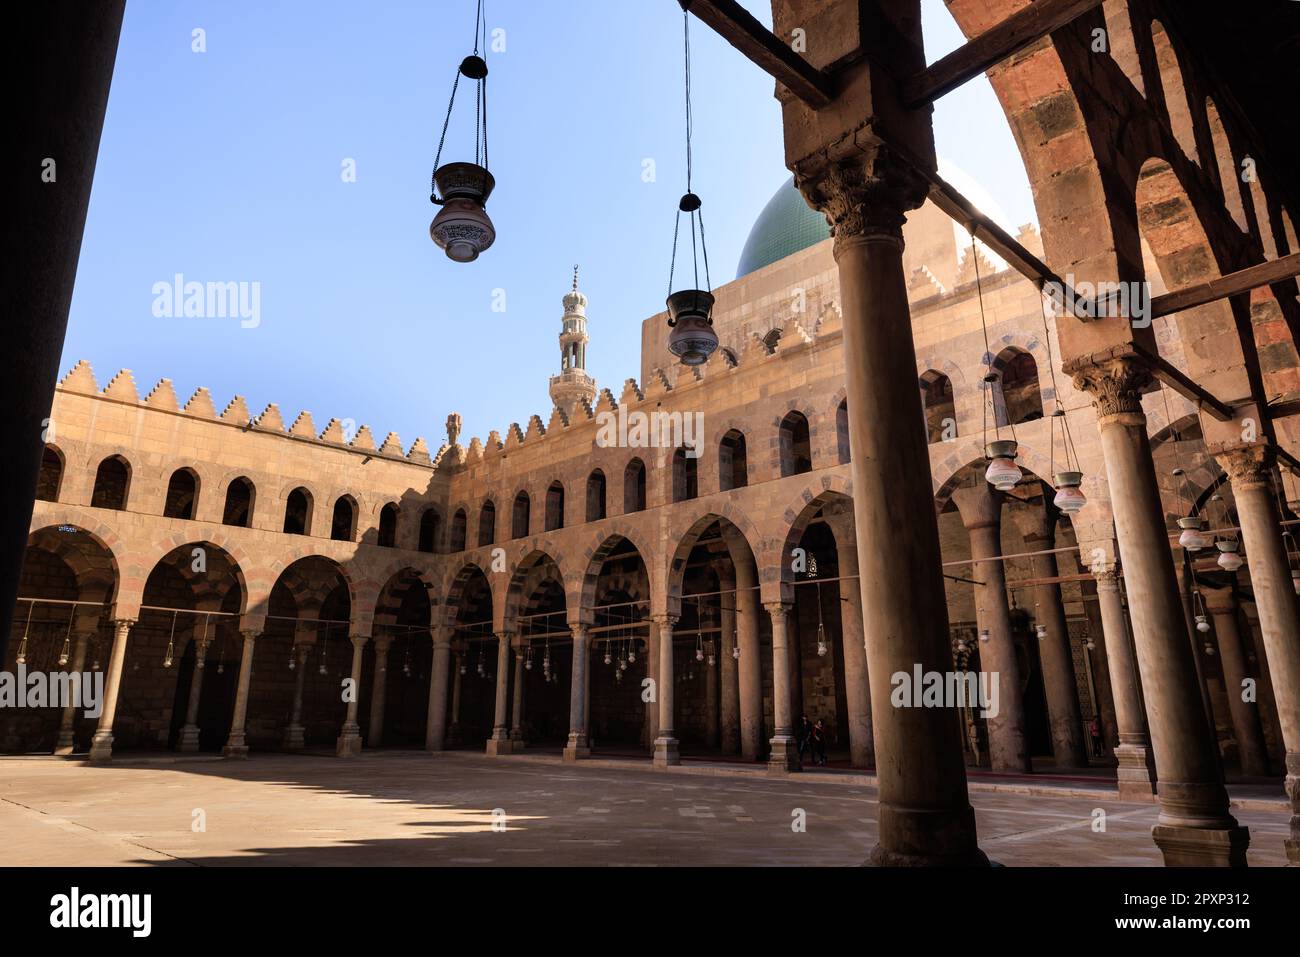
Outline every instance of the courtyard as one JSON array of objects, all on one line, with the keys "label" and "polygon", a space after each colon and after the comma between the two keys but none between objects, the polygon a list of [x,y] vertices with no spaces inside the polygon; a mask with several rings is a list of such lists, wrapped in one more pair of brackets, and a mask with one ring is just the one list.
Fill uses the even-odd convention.
[{"label": "courtyard", "polygon": [[[491,759],[477,754],[388,751],[345,761],[319,755],[256,755],[240,763],[205,757],[126,758],[105,766],[49,757],[0,759],[0,865],[89,866],[157,865],[470,866],[720,866],[859,865],[876,839],[876,790],[824,772],[772,778],[757,770],[700,763],[665,772],[611,760],[571,765],[546,755]],[[1160,866],[1162,856],[1150,837],[1158,806],[1120,802],[1099,789],[1097,798],[1078,787],[1060,789],[1064,797],[1044,796],[1050,787],[971,783],[981,848],[1006,866]],[[1281,798],[1248,798],[1234,804],[1234,815],[1251,831],[1250,866],[1285,865],[1286,812]],[[1106,830],[1093,829],[1103,811]]]}]

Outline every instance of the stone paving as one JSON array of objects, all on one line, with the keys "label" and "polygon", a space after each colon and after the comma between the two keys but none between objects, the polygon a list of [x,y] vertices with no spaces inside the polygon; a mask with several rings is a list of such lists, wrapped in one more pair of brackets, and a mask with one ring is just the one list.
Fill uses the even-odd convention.
[{"label": "stone paving", "polygon": [[[807,775],[773,779],[757,772],[719,775],[634,767],[565,765],[550,760],[490,759],[476,754],[391,751],[347,761],[312,755],[257,755],[243,762],[198,758],[122,760],[105,767],[56,758],[0,758],[0,865],[440,865],[857,865],[875,841],[875,789]],[[1161,859],[1149,836],[1156,808],[1082,796],[1054,797],[973,790],[981,845],[992,858],[1006,865],[1159,865]],[[1279,802],[1277,810],[1252,805],[1234,812],[1252,832],[1251,865],[1282,865],[1286,816]],[[1096,807],[1106,811],[1105,834],[1091,829]],[[806,816],[806,832],[791,829],[800,808]],[[505,831],[493,830],[496,808],[505,814]],[[201,813],[205,830],[193,829]]]}]

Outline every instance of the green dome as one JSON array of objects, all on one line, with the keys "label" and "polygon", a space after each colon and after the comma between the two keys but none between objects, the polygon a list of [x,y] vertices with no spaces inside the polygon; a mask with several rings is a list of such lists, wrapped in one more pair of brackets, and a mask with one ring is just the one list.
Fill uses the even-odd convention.
[{"label": "green dome", "polygon": [[758,216],[743,248],[737,273],[739,278],[829,238],[829,227],[823,215],[811,208],[796,188],[792,176],[778,190]]}]

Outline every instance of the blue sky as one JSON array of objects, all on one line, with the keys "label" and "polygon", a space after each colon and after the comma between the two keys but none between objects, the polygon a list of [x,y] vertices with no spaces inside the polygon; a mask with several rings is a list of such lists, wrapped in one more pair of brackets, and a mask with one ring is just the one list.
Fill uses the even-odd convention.
[{"label": "blue sky", "polygon": [[[489,207],[499,239],[475,264],[453,264],[429,240],[429,174],[455,67],[472,46],[473,0],[216,2],[130,1],[127,5],[67,335],[63,369],[86,357],[103,386],[118,368],[131,368],[142,395],[161,377],[171,377],[182,402],[200,385],[210,388],[219,411],[233,394],[244,394],[253,413],[276,401],[287,421],[309,409],[319,430],[335,417],[438,447],[449,410],[463,413],[467,438],[550,413],[546,378],[559,367],[560,299],[580,262],[582,290],[590,297],[588,370],[617,395],[625,378],[639,374],[640,321],[663,308],[675,205],[684,188],[681,15],[673,0],[487,0],[487,27],[504,29],[505,51],[488,54],[491,163],[498,185]],[[751,223],[785,178],[779,109],[770,79],[697,21],[692,21],[696,191],[704,198],[714,285],[730,280]],[[988,83],[982,78],[940,101],[935,130],[946,174],[1008,226],[1035,218],[1020,158]],[[152,288],[179,273],[188,281],[260,283],[260,324],[244,329],[238,319],[156,318]],[[928,57],[932,60],[963,42],[940,0],[925,0]],[[457,159],[472,145],[472,99],[457,103],[444,159]],[[770,23],[767,0],[745,0],[750,11]],[[193,29],[205,30],[206,53],[191,51]],[[356,160],[356,183],[343,182],[346,159]],[[642,178],[646,159],[655,161],[655,182]]]}]

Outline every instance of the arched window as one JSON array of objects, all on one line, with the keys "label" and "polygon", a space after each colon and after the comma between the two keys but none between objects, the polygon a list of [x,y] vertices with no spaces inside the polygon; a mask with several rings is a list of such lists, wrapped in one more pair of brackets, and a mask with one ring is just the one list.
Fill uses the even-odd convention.
[{"label": "arched window", "polygon": [[491,500],[486,500],[481,509],[478,530],[478,547],[490,546],[495,540],[495,506]]},{"label": "arched window", "polygon": [[382,547],[395,547],[399,510],[395,503],[386,503],[381,510],[378,535],[378,545]]},{"label": "arched window", "polygon": [[1043,412],[1036,364],[1032,354],[1019,350],[1008,350],[999,357],[1000,377],[995,395],[999,425],[1013,425],[1042,418]]},{"label": "arched window", "polygon": [[63,458],[57,449],[47,444],[43,451],[35,498],[42,501],[57,502],[63,471]]},{"label": "arched window", "polygon": [[672,464],[673,502],[680,502],[695,499],[698,494],[697,467],[697,458],[687,456],[685,448],[678,448],[674,454]]},{"label": "arched window", "polygon": [[459,553],[465,550],[467,543],[467,515],[463,508],[458,510],[454,513],[451,531],[451,536],[449,547],[450,553]]},{"label": "arched window", "polygon": [[530,525],[530,513],[531,501],[527,492],[521,490],[514,500],[512,512],[512,538],[518,539],[528,536]]},{"label": "arched window", "polygon": [[355,541],[357,508],[355,502],[350,496],[344,495],[337,499],[334,506],[331,527],[331,539],[341,541]]},{"label": "arched window", "polygon": [[836,410],[836,425],[838,458],[839,464],[848,464],[851,460],[851,449],[849,435],[849,424],[847,399],[843,399]]},{"label": "arched window", "polygon": [[949,377],[934,370],[929,370],[918,379],[921,392],[926,426],[927,440],[931,444],[955,438],[957,434],[953,388]]},{"label": "arched window", "polygon": [[545,531],[551,531],[564,528],[564,488],[562,483],[557,480],[552,483],[547,490],[545,504]]},{"label": "arched window", "polygon": [[589,476],[587,483],[586,508],[586,521],[591,522],[606,518],[606,483],[603,471],[596,469]]},{"label": "arched window", "polygon": [[644,463],[638,458],[633,458],[625,468],[624,481],[624,513],[633,513],[645,510],[647,504],[646,487],[646,469]]},{"label": "arched window", "polygon": [[198,485],[197,475],[191,469],[183,468],[175,471],[170,478],[164,504],[163,517],[193,520],[197,503]]},{"label": "arched window", "polygon": [[228,526],[243,527],[251,527],[255,489],[252,482],[245,477],[237,477],[228,485],[223,511],[223,524]]},{"label": "arched window", "polygon": [[[420,552],[431,553],[436,552],[440,520],[440,516],[436,508],[430,507],[425,509],[421,516],[417,548]],[[462,522],[462,540],[461,547],[463,551],[463,526],[464,512],[458,512]]]},{"label": "arched window", "polygon": [[763,338],[763,343],[766,349],[769,354],[775,353],[781,337],[781,330],[778,328],[774,328],[767,333]]},{"label": "arched window", "polygon": [[809,429],[806,417],[798,411],[790,411],[779,425],[779,447],[781,471],[782,477],[801,474],[811,471],[812,465]]},{"label": "arched window", "polygon": [[720,489],[724,491],[747,487],[747,461],[745,436],[741,431],[732,429],[723,436],[719,448]]},{"label": "arched window", "polygon": [[306,489],[300,487],[293,490],[287,498],[283,531],[290,534],[307,535],[310,528],[312,511],[312,498]]},{"label": "arched window", "polygon": [[130,468],[125,459],[120,456],[112,456],[103,460],[98,467],[94,484],[91,503],[91,507],[119,510],[125,510],[129,491],[130,479]]}]

